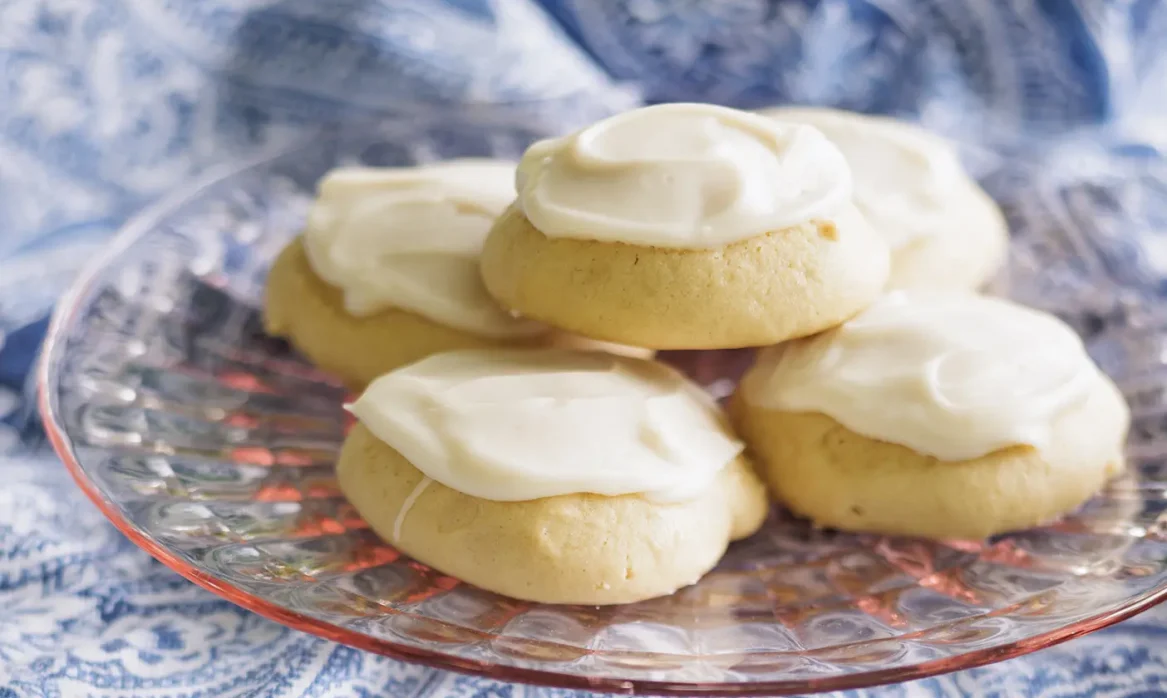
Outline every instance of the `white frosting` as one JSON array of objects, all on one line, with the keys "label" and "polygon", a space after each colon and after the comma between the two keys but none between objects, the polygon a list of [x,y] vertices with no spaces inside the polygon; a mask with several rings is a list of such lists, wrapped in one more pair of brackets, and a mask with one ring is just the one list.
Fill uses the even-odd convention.
[{"label": "white frosting", "polygon": [[851,196],[851,179],[845,160],[836,148],[814,128],[781,123],[755,114],[707,104],[665,104],[633,110],[599,122],[572,135],[535,143],[523,156],[516,179],[521,208],[533,226],[547,236],[585,239],[672,248],[715,248],[818,218],[830,218]]},{"label": "white frosting", "polygon": [[835,110],[793,107],[765,110],[761,113],[783,122],[809,125],[818,129],[842,151],[853,173],[855,203],[871,224],[884,235],[893,249],[960,224],[958,208],[974,205],[986,206],[984,199],[969,197],[969,189],[977,187],[961,166],[956,148],[951,142],[920,127],[883,117],[876,117]]},{"label": "white frosting", "polygon": [[346,310],[354,316],[367,316],[392,307],[411,311],[444,325],[489,337],[527,336],[547,331],[544,326],[512,317],[493,302],[479,277],[478,258],[485,238],[495,218],[514,200],[512,163],[485,160],[462,160],[411,168],[343,168],[332,171],[320,182],[318,196],[311,210],[303,237],[310,265],[319,277],[342,291]]},{"label": "white frosting", "polygon": [[406,518],[411,509],[433,480],[427,476],[423,476],[422,478],[402,503],[401,507],[394,521],[392,532],[392,542],[396,543],[400,540],[402,533],[402,529]]},{"label": "white frosting", "polygon": [[436,355],[378,378],[349,409],[371,433],[399,452],[427,477],[471,496],[498,501],[519,501],[575,493],[592,493],[610,496],[640,494],[663,501],[685,500],[699,495],[743,447],[729,431],[714,400],[674,370],[656,362],[596,353],[548,349],[459,351]]},{"label": "white frosting", "polygon": [[1103,378],[1086,353],[1081,340],[1067,325],[1049,315],[1002,300],[968,294],[914,293],[899,291],[889,294],[846,324],[817,336],[764,350],[746,380],[746,397],[752,403],[780,410],[824,413],[855,432],[876,439],[908,446],[915,451],[949,461],[975,458],[1009,446],[1030,445],[1040,450],[1048,449],[1055,421],[1087,400]]}]

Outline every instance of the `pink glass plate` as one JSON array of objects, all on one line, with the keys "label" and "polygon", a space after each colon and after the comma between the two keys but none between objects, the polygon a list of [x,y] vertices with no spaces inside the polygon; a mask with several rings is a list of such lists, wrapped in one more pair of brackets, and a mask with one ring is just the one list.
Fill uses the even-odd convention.
[{"label": "pink glass plate", "polygon": [[[196,583],[246,608],[295,628],[374,652],[499,679],[608,691],[665,694],[785,694],[850,688],[922,677],[1013,657],[1114,623],[1159,602],[1167,591],[1167,549],[1162,522],[1167,485],[1163,335],[1153,313],[1099,278],[1058,272],[1076,248],[1057,242],[1058,231],[1025,225],[1027,206],[1040,206],[1041,191],[1006,207],[1017,229],[1008,292],[1058,312],[1083,332],[1093,353],[1124,387],[1137,415],[1129,448],[1132,470],[1075,514],[1056,524],[982,542],[936,542],[820,531],[777,511],[758,535],[733,546],[721,565],[697,584],[666,598],[620,607],[551,606],[516,601],[474,588],[413,561],[372,535],[337,490],[331,465],[344,431],[341,388],[261,332],[255,311],[269,260],[298,229],[317,177],[336,162],[396,163],[459,155],[514,154],[536,134],[513,129],[432,125],[397,125],[358,139],[325,134],[303,147],[196,184],[137,217],[61,303],[50,329],[39,379],[40,404],[50,439],[81,487],[119,529],[152,555]],[[672,354],[668,357],[718,393],[749,359],[747,351]]]}]

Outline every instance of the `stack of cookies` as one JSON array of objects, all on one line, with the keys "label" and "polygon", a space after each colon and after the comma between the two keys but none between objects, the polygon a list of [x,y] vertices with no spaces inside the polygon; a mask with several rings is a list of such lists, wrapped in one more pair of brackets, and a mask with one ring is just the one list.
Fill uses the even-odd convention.
[{"label": "stack of cookies", "polygon": [[[303,234],[284,251],[269,274],[266,326],[363,394],[349,407],[358,420],[339,457],[339,478],[346,495],[381,536],[423,562],[482,587],[518,598],[551,603],[626,603],[671,593],[713,569],[729,544],[761,527],[771,494],[781,505],[826,527],[937,538],[980,538],[1049,521],[1080,505],[1121,469],[1128,408],[1070,328],[1050,315],[975,293],[1002,264],[1008,234],[1000,211],[962,168],[951,143],[913,126],[879,118],[802,107],[751,113],[711,105],[669,104],[634,110],[530,147],[518,164],[470,159],[403,169],[340,169],[325,177]],[[729,414],[684,375],[652,358],[655,350],[762,348],[730,401]]]}]

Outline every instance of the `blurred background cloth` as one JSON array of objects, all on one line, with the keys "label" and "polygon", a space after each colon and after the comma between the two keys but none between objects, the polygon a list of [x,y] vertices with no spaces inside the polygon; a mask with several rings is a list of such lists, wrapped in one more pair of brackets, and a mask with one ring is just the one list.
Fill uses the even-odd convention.
[{"label": "blurred background cloth", "polygon": [[[644,101],[693,100],[751,108],[795,101],[905,116],[993,154],[996,179],[986,185],[1003,202],[1015,232],[1036,228],[1076,244],[1045,251],[1087,289],[1114,289],[1115,297],[1154,308],[1167,286],[1167,2],[1159,0],[52,0],[0,0],[0,592],[0,697],[93,695],[188,696],[560,695],[566,692],[505,685],[394,662],[318,640],[248,614],[168,572],[117,534],[83,498],[39,439],[25,381],[54,299],[130,214],[209,167],[248,160],[307,136],[323,122],[414,119],[452,108],[491,119],[520,119],[552,134]],[[1152,696],[1167,688],[1167,613],[1154,611],[1107,631],[1000,665],[895,687],[848,692],[849,696]]]}]

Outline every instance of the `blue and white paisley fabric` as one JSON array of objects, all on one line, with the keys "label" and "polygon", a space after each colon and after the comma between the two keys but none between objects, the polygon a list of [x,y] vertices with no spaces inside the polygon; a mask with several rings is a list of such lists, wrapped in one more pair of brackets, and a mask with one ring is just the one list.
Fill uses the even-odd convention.
[{"label": "blue and white paisley fabric", "polygon": [[982,129],[984,120],[1003,133],[1040,132],[1046,134],[1104,122],[1138,123],[1138,115],[1167,93],[1166,57],[1160,45],[1167,30],[1167,7],[1156,0],[1005,0],[989,3],[966,0],[727,0],[719,2],[679,2],[672,0],[631,0],[599,3],[589,0],[546,0],[545,6],[592,56],[614,76],[639,84],[650,101],[700,100],[753,107],[785,102],[834,105],[861,111],[909,114],[956,129]]},{"label": "blue and white paisley fabric", "polygon": [[[128,214],[213,164],[242,162],[336,120],[418,119],[451,109],[560,130],[645,100],[704,100],[749,107],[794,101],[913,116],[970,144],[991,144],[986,183],[1007,209],[1025,261],[1027,232],[1040,230],[1048,281],[1061,294],[1104,287],[1133,308],[1167,291],[1167,0],[1141,0],[525,0],[0,0],[0,482],[0,696],[559,696],[570,692],[502,684],[404,664],[299,634],[241,610],[178,578],[120,536],[83,497],[41,441],[26,382],[52,302]],[[1167,694],[1167,610],[1155,610],[1107,630],[1003,664],[898,686],[847,692],[846,696],[1147,696]]]}]

